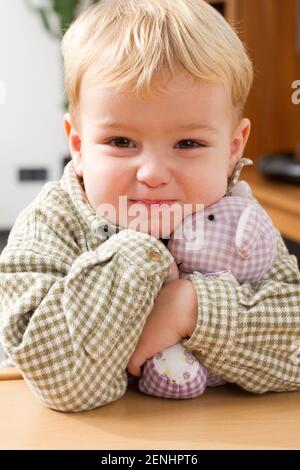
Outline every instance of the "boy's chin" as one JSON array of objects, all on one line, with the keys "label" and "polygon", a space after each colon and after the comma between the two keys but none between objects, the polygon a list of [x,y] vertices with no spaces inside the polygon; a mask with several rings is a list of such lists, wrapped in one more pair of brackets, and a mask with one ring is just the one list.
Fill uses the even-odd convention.
[{"label": "boy's chin", "polygon": [[[152,224],[152,226],[146,227],[148,226],[136,227],[131,227],[138,231],[142,232],[147,233],[157,239],[165,238],[169,239],[171,235],[174,230],[174,226],[173,228],[170,224],[162,225],[164,224]],[[129,228],[131,228],[130,226],[129,224]]]},{"label": "boy's chin", "polygon": [[170,238],[172,233],[175,231],[176,227],[182,223],[182,217],[175,217],[171,216],[171,218],[166,216],[164,217],[151,217],[137,218],[129,216],[122,217],[122,215],[118,213],[118,219],[117,223],[125,228],[131,229],[140,232],[147,233],[152,236],[158,239],[165,238]]}]

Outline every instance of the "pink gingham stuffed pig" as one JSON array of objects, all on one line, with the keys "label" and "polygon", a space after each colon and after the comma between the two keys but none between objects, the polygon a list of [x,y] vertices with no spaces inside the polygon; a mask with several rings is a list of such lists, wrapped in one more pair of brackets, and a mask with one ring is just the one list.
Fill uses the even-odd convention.
[{"label": "pink gingham stuffed pig", "polygon": [[[276,253],[276,231],[269,216],[253,198],[250,186],[244,181],[240,181],[233,187],[232,191],[215,203],[201,211],[188,216],[182,221],[181,236],[176,235],[176,230],[171,236],[168,247],[179,266],[180,277],[185,277],[194,272],[206,278],[223,278],[236,284],[249,282],[251,284],[258,282],[266,273],[271,266]],[[142,377],[139,381],[139,389],[143,392],[153,396],[169,398],[191,398],[201,395],[207,386],[213,386],[225,384],[224,380],[209,372],[183,344],[179,343],[157,354],[145,363]],[[195,227],[204,228],[204,237],[195,237]]]}]

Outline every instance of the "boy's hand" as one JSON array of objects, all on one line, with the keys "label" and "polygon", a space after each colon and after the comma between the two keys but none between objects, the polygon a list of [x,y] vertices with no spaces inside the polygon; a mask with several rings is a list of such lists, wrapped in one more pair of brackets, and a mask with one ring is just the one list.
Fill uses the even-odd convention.
[{"label": "boy's hand", "polygon": [[128,364],[127,368],[130,374],[140,377],[142,365],[157,353],[162,351],[169,347],[181,342],[182,338],[190,337],[196,326],[198,315],[197,295],[191,281],[186,279],[178,279],[164,284],[155,300],[153,309],[145,324],[136,348]]}]

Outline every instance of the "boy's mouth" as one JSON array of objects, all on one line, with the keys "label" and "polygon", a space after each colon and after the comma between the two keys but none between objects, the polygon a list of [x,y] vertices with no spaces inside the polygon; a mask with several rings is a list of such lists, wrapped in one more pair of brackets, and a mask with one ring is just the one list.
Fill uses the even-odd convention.
[{"label": "boy's mouth", "polygon": [[155,200],[146,199],[142,200],[131,200],[131,202],[141,204],[148,206],[157,205],[167,204],[170,205],[174,203],[176,201],[174,200]]}]

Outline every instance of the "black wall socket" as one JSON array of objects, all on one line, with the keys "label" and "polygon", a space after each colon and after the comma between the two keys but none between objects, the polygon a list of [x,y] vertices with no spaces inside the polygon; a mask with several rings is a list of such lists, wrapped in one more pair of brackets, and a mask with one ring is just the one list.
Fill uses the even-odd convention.
[{"label": "black wall socket", "polygon": [[48,177],[48,174],[47,169],[43,168],[24,168],[18,170],[18,180],[22,182],[43,181],[47,181]]}]

